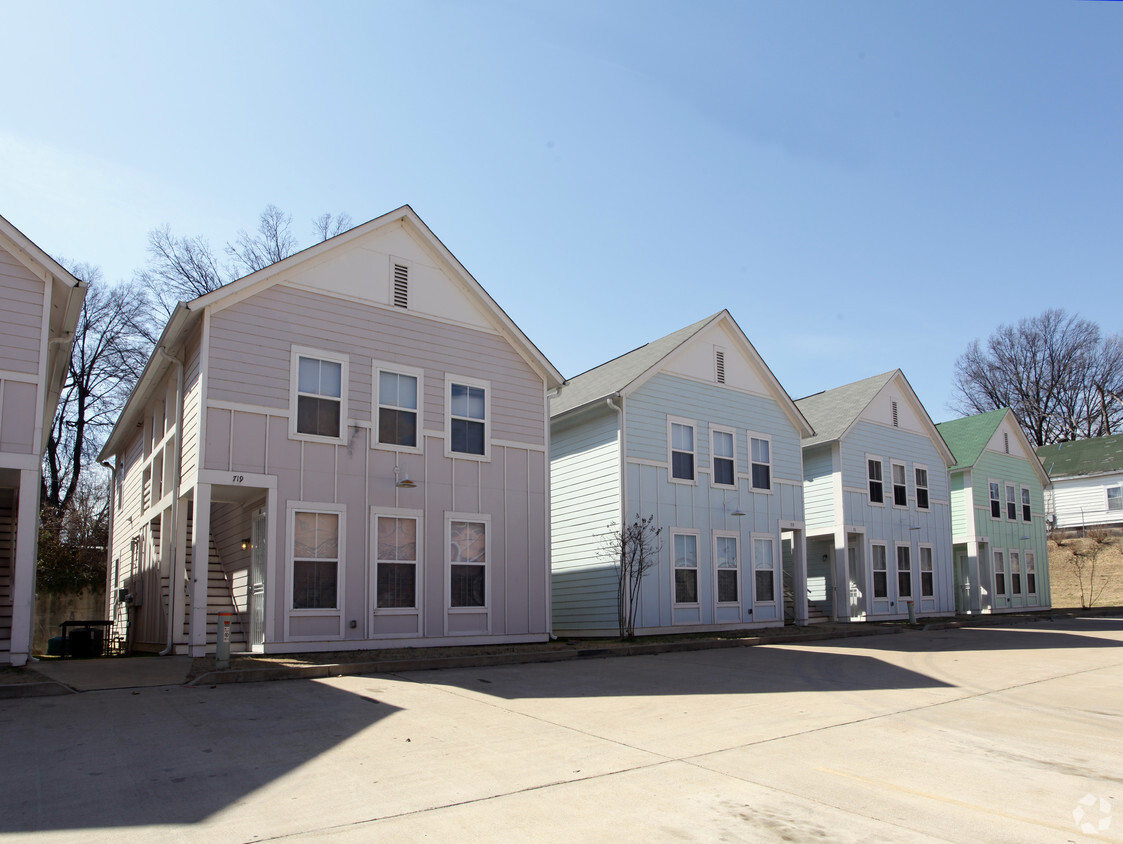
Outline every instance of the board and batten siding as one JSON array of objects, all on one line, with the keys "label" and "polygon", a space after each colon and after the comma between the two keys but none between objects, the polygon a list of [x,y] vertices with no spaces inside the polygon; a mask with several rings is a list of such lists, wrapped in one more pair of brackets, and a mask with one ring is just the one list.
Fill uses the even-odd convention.
[{"label": "board and batten siding", "polygon": [[280,284],[214,313],[211,319],[207,400],[253,405],[288,412],[290,400],[290,362],[292,345],[349,356],[348,414],[352,420],[371,421],[374,360],[425,370],[423,420],[426,430],[443,431],[446,382],[457,377],[484,380],[491,384],[490,406],[493,440],[506,440],[544,447],[543,381],[501,335],[429,319],[398,309],[357,302]]},{"label": "board and batten siding", "polygon": [[551,485],[552,595],[554,631],[559,633],[582,631],[614,631],[618,626],[617,603],[617,572],[611,561],[604,557],[604,536],[610,524],[619,524],[621,516],[621,468],[619,414],[610,408],[602,408],[581,414],[578,418],[552,426],[550,471]]}]

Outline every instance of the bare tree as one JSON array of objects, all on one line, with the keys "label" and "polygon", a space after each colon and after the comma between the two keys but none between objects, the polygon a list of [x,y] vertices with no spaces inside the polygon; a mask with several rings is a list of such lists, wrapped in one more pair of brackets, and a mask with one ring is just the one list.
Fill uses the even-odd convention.
[{"label": "bare tree", "polygon": [[350,214],[344,213],[334,216],[330,213],[325,213],[313,219],[313,231],[318,243],[327,240],[350,229],[352,225]]},{"label": "bare tree", "polygon": [[243,230],[239,233],[236,243],[226,245],[226,253],[232,257],[244,274],[249,274],[286,258],[298,251],[297,241],[291,232],[291,215],[285,213],[273,204],[269,204],[261,214],[257,232],[252,235]]},{"label": "bare tree", "polygon": [[1123,339],[1117,335],[1104,339],[1097,324],[1052,308],[1035,317],[1024,319],[1013,325],[1001,325],[983,345],[976,339],[956,362],[954,381],[958,396],[953,409],[969,415],[1010,407],[1030,440],[1037,446],[1068,440],[1106,435],[1123,424],[1123,403],[1111,398],[1123,394]]},{"label": "bare tree", "polygon": [[1072,542],[1066,562],[1070,570],[1078,582],[1082,608],[1092,608],[1109,584],[1108,576],[1101,574],[1097,582],[1097,566],[1101,555],[1111,541],[1111,536],[1105,529],[1096,528],[1088,530],[1083,538]]},{"label": "bare tree", "polygon": [[654,515],[643,517],[637,514],[634,522],[622,526],[609,524],[607,533],[603,535],[603,554],[612,560],[616,569],[618,581],[618,622],[621,639],[634,638],[643,578],[658,562],[659,554],[663,546],[660,536],[662,528],[656,526]]},{"label": "bare tree", "polygon": [[170,226],[166,224],[149,232],[148,260],[145,268],[136,272],[135,279],[146,291],[156,309],[165,317],[171,314],[177,302],[192,300],[219,288],[236,277],[233,269],[220,263],[206,240],[201,237],[178,237],[171,233]]},{"label": "bare tree", "polygon": [[108,501],[104,485],[86,474],[81,481],[68,506],[62,512],[48,505],[42,509],[39,534],[37,590],[53,593],[77,593],[86,590],[104,590],[106,571],[106,547],[108,540]]},{"label": "bare tree", "polygon": [[146,362],[152,346],[143,328],[149,318],[147,298],[136,283],[123,283],[111,288],[102,282],[100,270],[87,264],[77,264],[67,268],[77,277],[87,282],[89,288],[77,325],[69,367],[49,436],[43,462],[42,503],[61,514],[71,503],[79,487],[84,469],[95,457]]}]

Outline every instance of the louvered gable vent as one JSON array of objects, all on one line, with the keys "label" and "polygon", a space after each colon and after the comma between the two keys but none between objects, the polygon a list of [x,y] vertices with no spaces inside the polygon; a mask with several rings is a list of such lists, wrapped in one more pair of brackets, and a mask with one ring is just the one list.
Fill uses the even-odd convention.
[{"label": "louvered gable vent", "polygon": [[724,351],[719,349],[715,349],[715,372],[717,384],[725,384],[725,368]]},{"label": "louvered gable vent", "polygon": [[393,266],[393,290],[392,299],[393,305],[404,309],[408,308],[408,267],[404,265],[395,263]]}]

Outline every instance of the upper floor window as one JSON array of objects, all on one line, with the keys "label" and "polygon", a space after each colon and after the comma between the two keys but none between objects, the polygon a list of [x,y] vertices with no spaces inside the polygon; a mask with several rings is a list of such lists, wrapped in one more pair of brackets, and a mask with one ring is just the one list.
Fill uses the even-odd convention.
[{"label": "upper floor window", "polygon": [[906,471],[906,466],[902,463],[892,462],[891,465],[893,489],[894,506],[901,507],[908,507]]},{"label": "upper floor window", "polygon": [[376,367],[377,427],[376,442],[381,445],[397,446],[403,448],[416,448],[419,444],[419,428],[420,374],[395,371]]},{"label": "upper floor window", "polygon": [[1116,511],[1123,510],[1123,486],[1115,486],[1113,487],[1108,487],[1106,491],[1107,497],[1107,510],[1112,511]]},{"label": "upper floor window", "polygon": [[750,436],[751,462],[751,485],[754,490],[771,490],[771,476],[770,439],[762,437]]},{"label": "upper floor window", "polygon": [[883,467],[880,459],[870,458],[867,462],[869,497],[871,503],[876,503],[880,504],[884,502],[883,485]]},{"label": "upper floor window", "polygon": [[916,466],[914,470],[916,490],[916,505],[918,510],[925,510],[929,509],[928,471],[925,467]]},{"label": "upper floor window", "polygon": [[1007,518],[1010,520],[1017,520],[1018,516],[1017,513],[1016,488],[1014,484],[1007,483],[1005,486],[1006,494],[1006,500]]},{"label": "upper floor window", "polygon": [[995,481],[989,481],[989,488],[991,517],[997,519],[1001,518],[1001,499],[1000,484]]},{"label": "upper floor window", "polygon": [[670,426],[671,464],[671,479],[693,481],[695,477],[694,428],[692,424],[682,423],[671,421]]},{"label": "upper floor window", "polygon": [[1021,487],[1022,518],[1023,522],[1030,522],[1032,519],[1032,511],[1030,490],[1025,487]]},{"label": "upper floor window", "polygon": [[346,356],[336,356],[328,353],[294,347],[292,351],[291,388],[292,412],[290,416],[290,435],[316,437],[341,441],[345,438],[346,394],[344,387],[347,383],[348,364]]},{"label": "upper floor window", "polygon": [[488,385],[480,383],[470,383],[449,381],[449,443],[448,448],[451,453],[484,456],[488,453],[487,447]]},{"label": "upper floor window", "polygon": [[733,432],[725,430],[716,429],[712,430],[712,445],[713,471],[712,482],[717,485],[730,486],[735,485],[735,440]]}]

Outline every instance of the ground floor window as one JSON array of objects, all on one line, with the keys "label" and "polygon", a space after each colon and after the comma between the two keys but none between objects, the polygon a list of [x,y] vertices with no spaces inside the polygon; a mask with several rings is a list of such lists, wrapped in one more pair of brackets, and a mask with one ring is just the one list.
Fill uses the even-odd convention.
[{"label": "ground floor window", "polygon": [[1006,583],[1005,559],[1003,551],[995,550],[993,554],[994,575],[996,596],[1004,596],[1007,594]]},{"label": "ground floor window", "polygon": [[873,598],[888,598],[888,590],[887,550],[884,544],[871,544],[871,560],[873,576]]},{"label": "ground floor window", "polygon": [[1033,551],[1026,551],[1025,567],[1026,571],[1027,591],[1029,595],[1037,595],[1036,582],[1036,574],[1035,555]]},{"label": "ground floor window", "polygon": [[698,600],[698,567],[697,536],[691,534],[675,533],[672,540],[674,560],[675,596],[675,604],[696,604]]},{"label": "ground floor window", "polygon": [[338,593],[340,514],[327,512],[293,511],[292,609],[338,609]]},{"label": "ground floor window", "polygon": [[774,542],[772,537],[753,537],[754,572],[755,578],[755,596],[756,602],[761,603],[775,602],[775,563]]},{"label": "ground floor window", "polygon": [[921,588],[921,598],[930,598],[934,597],[934,582],[933,549],[922,545],[919,549],[919,561]]},{"label": "ground floor window", "polygon": [[738,538],[734,536],[716,536],[715,541],[715,564],[717,575],[717,603],[733,604],[738,602],[740,593],[739,578]]},{"label": "ground floor window", "polygon": [[449,525],[450,572],[450,606],[454,608],[482,608],[486,606],[487,586],[487,523],[482,521],[450,520]]},{"label": "ground floor window", "polygon": [[1012,593],[1017,596],[1022,594],[1022,577],[1020,555],[1018,551],[1010,551],[1010,569]]},{"label": "ground floor window", "polygon": [[405,608],[416,608],[417,574],[418,519],[403,517],[377,516],[376,521],[375,543],[376,591],[376,606],[380,609]]},{"label": "ground floor window", "polygon": [[912,597],[911,547],[907,545],[896,546],[897,593],[899,598],[906,599]]}]

